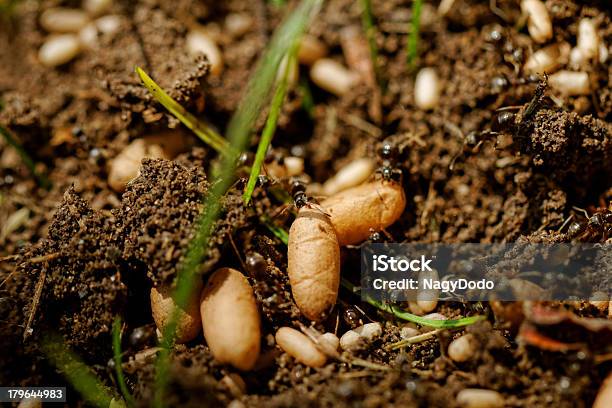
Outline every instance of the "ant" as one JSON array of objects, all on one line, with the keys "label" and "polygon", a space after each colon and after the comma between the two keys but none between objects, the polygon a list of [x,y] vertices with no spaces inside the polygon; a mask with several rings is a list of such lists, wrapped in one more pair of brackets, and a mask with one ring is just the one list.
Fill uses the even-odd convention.
[{"label": "ant", "polygon": [[388,140],[384,140],[378,152],[381,163],[381,166],[375,171],[386,181],[391,181],[400,182],[402,177],[402,171],[398,167],[398,157],[400,152],[398,146]]},{"label": "ant", "polygon": [[530,74],[526,77],[521,77],[515,80],[511,80],[507,78],[504,74],[500,74],[495,76],[491,79],[490,85],[490,89],[492,94],[500,94],[504,90],[511,86],[516,85],[523,85],[533,83],[537,83],[540,81],[540,77],[535,74]]},{"label": "ant", "polygon": [[291,190],[290,190],[296,209],[299,210],[304,207],[315,209],[328,216],[331,217],[319,204],[314,202],[312,198],[306,195],[306,185],[301,181],[297,179],[294,179],[291,184]]},{"label": "ant", "polygon": [[579,238],[591,237],[598,234],[602,234],[605,241],[610,233],[612,233],[612,211],[608,209],[604,209],[596,212],[589,217],[585,210],[585,213],[587,220],[573,222],[568,228],[567,235],[570,239]]},{"label": "ant", "polygon": [[[520,106],[509,106],[498,109],[491,122],[490,129],[479,133],[474,131],[467,134],[464,138],[462,149],[452,158],[449,168],[452,172],[456,161],[464,152],[476,153],[481,145],[494,137],[495,141],[494,148],[497,148],[497,135],[504,133],[511,133],[515,139],[523,138],[526,128],[539,107],[541,106],[544,93],[547,86],[547,76],[545,75],[543,80],[539,82],[532,98],[519,121],[517,123],[517,113],[512,111],[520,110]],[[460,133],[462,131],[456,130]]]}]

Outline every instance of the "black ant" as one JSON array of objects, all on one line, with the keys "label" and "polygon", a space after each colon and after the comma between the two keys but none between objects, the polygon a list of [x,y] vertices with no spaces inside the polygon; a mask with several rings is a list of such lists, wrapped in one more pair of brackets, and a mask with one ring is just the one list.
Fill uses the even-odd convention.
[{"label": "black ant", "polygon": [[495,138],[495,142],[494,147],[497,148],[497,141],[496,136],[500,133],[496,131],[486,131],[480,132],[472,131],[463,137],[463,144],[461,150],[453,157],[449,166],[449,170],[453,170],[457,159],[464,153],[477,153],[482,144],[489,140]]},{"label": "black ant", "polygon": [[500,94],[504,90],[511,86],[516,85],[522,85],[532,83],[537,83],[540,81],[540,77],[535,74],[531,74],[526,77],[522,77],[515,80],[511,80],[507,78],[504,74],[495,75],[491,80],[490,84],[491,94]]},{"label": "black ant", "polygon": [[321,206],[314,202],[312,198],[306,195],[306,185],[301,181],[296,179],[291,182],[291,195],[293,199],[296,209],[299,210],[304,207],[316,209],[325,215],[330,216]]},{"label": "black ant", "polygon": [[590,237],[600,234],[602,235],[605,241],[612,232],[612,212],[608,209],[604,209],[596,212],[589,217],[586,213],[587,219],[582,221],[575,221],[568,227],[567,235],[570,239]]},{"label": "black ant", "polygon": [[[509,106],[498,109],[491,122],[490,129],[480,132],[470,132],[464,138],[462,149],[452,158],[449,168],[452,172],[456,161],[460,156],[466,152],[476,153],[481,145],[485,142],[495,138],[495,143],[494,148],[497,148],[497,136],[502,133],[511,133],[515,139],[522,138],[526,127],[537,110],[541,106],[542,100],[547,84],[547,76],[545,75],[544,80],[540,81],[530,102],[517,123],[517,113],[512,111],[520,110],[520,106]],[[533,81],[533,78],[529,78],[528,81]]]},{"label": "black ant", "polygon": [[306,188],[305,184],[299,180],[294,180],[291,185],[291,194],[294,201],[295,206],[298,210],[305,206],[310,202],[305,192]]},{"label": "black ant", "polygon": [[385,181],[391,181],[400,182],[402,177],[402,171],[397,167],[398,163],[399,150],[397,146],[386,139],[378,151],[381,165],[376,171]]}]

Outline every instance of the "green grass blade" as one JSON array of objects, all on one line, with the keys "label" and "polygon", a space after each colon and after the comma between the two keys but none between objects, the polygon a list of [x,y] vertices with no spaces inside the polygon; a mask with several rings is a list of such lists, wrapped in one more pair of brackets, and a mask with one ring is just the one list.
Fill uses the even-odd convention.
[{"label": "green grass blade", "polygon": [[418,53],[418,47],[420,36],[420,19],[422,4],[422,0],[413,0],[412,12],[412,16],[409,35],[407,43],[407,62],[408,66],[411,71],[416,68],[416,60]]},{"label": "green grass blade", "polygon": [[[263,107],[267,103],[281,59],[304,31],[308,23],[320,7],[322,0],[303,0],[276,31],[267,49],[260,58],[258,65],[248,83],[245,95],[230,122],[227,131],[228,138],[233,151],[244,151],[248,144],[250,133]],[[209,238],[220,213],[223,195],[232,184],[236,168],[236,161],[230,155],[225,155],[220,169],[219,176],[204,200],[204,211],[197,222],[195,235],[191,242],[184,261],[181,266],[177,278],[176,287],[173,297],[178,307],[185,307],[191,297],[197,294],[193,291],[201,262],[208,249]],[[177,323],[177,309],[169,321],[164,329],[161,344],[162,348],[156,364],[156,379],[154,401],[154,406],[163,407],[163,398],[169,378],[169,356]]]},{"label": "green grass blade", "polygon": [[315,116],[314,108],[315,110],[315,105],[311,89],[309,83],[308,79],[306,77],[302,76],[299,81],[299,87],[300,93],[302,97],[302,106],[312,120]]},{"label": "green grass blade", "polygon": [[[378,309],[392,314],[401,319],[429,327],[441,329],[450,329],[467,326],[483,320],[487,317],[484,316],[473,316],[459,319],[447,320],[439,320],[424,318],[405,311],[402,309],[392,305],[377,301],[369,297],[368,296],[365,300],[370,304]],[[356,287],[346,279],[342,279],[341,282],[342,286],[354,293],[358,293]]]},{"label": "green grass blade", "polygon": [[17,140],[12,135],[8,130],[1,126],[0,127],[0,133],[9,145],[13,147],[17,152],[23,162],[35,178],[40,186],[48,190],[51,186],[50,182],[44,175],[37,172],[35,166],[34,162],[25,150]]},{"label": "green grass blade", "polygon": [[116,375],[120,390],[128,406],[134,406],[135,403],[134,399],[130,393],[127,386],[122,368],[121,347],[121,321],[120,317],[117,317],[114,322],[112,327],[113,349],[113,356],[115,364]]},{"label": "green grass blade", "polygon": [[288,239],[289,239],[287,231],[281,227],[275,225],[269,217],[265,216],[260,219],[260,220],[278,239],[286,245],[288,245]]},{"label": "green grass blade", "polygon": [[267,151],[270,145],[276,129],[278,119],[286,93],[289,73],[296,62],[295,58],[297,48],[294,44],[291,51],[288,55],[288,61],[285,65],[285,68],[282,77],[273,97],[269,114],[264,127],[260,141],[258,145],[254,162],[252,166],[247,185],[243,194],[244,205],[248,205],[255,188]]},{"label": "green grass blade", "polygon": [[231,149],[227,141],[221,136],[207,125],[198,119],[167,94],[144,70],[137,66],[135,70],[144,85],[158,102],[164,106],[167,110],[187,127],[191,130],[204,142],[223,155],[237,156],[236,152]]},{"label": "green grass blade", "polygon": [[253,76],[253,80],[249,81],[245,94],[236,112],[228,124],[227,136],[233,146],[238,145],[251,131],[253,125],[267,103],[270,97],[279,64],[297,38],[304,32],[306,25],[314,14],[320,7],[322,0],[303,0],[288,17],[278,29],[272,39],[267,50],[260,59]]},{"label": "green grass blade", "polygon": [[86,402],[91,405],[102,408],[108,408],[113,396],[86,364],[82,362],[78,356],[67,347],[59,336],[49,336],[43,340],[41,347],[43,351],[52,364],[58,368],[70,383],[74,389],[78,391]]},{"label": "green grass blade", "polygon": [[378,48],[376,42],[376,29],[373,17],[371,0],[360,0],[362,9],[361,15],[362,19],[362,25],[365,32],[370,52],[370,56],[377,82],[380,86],[382,80],[378,64]]}]

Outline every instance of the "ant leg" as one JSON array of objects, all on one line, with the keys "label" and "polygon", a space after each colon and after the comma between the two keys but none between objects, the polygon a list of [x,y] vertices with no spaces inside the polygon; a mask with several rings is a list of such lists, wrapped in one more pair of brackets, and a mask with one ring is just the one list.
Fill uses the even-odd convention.
[{"label": "ant leg", "polygon": [[281,209],[277,210],[271,214],[270,218],[274,219],[275,218],[279,217],[289,211],[292,206],[293,205],[288,204],[284,204],[279,208]]},{"label": "ant leg", "polygon": [[389,232],[384,229],[382,229],[381,232],[391,241],[393,241],[393,237]]},{"label": "ant leg", "polygon": [[573,209],[580,212],[584,212],[583,213],[588,220],[589,216],[588,212],[584,209],[576,206],[572,206]]},{"label": "ant leg", "polygon": [[567,225],[573,218],[574,216],[572,213],[564,222],[561,227],[557,230],[557,233],[560,233]]},{"label": "ant leg", "polygon": [[320,212],[324,215],[330,218],[331,218],[331,214],[329,214],[320,204],[310,202],[305,205]]}]

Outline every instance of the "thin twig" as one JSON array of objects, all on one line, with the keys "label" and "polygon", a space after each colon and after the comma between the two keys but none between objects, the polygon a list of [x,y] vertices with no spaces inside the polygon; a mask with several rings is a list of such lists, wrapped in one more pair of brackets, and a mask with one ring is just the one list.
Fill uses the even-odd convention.
[{"label": "thin twig", "polygon": [[416,344],[432,338],[442,331],[444,329],[437,329],[432,331],[417,335],[385,346],[385,349],[389,350],[393,350],[407,346],[407,345]]},{"label": "thin twig", "polygon": [[59,252],[55,252],[57,253],[53,253],[36,257],[32,258],[27,261],[31,264],[35,264],[47,261],[53,260],[59,258],[60,254]]},{"label": "thin twig", "polygon": [[24,343],[27,338],[28,338],[30,334],[31,326],[32,322],[38,307],[45,281],[46,277],[46,271],[47,270],[43,269],[40,275],[35,289],[35,293],[33,298],[31,307],[27,322],[24,330],[23,339]]}]

